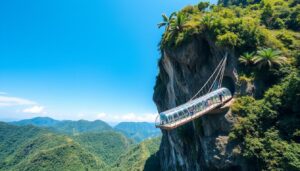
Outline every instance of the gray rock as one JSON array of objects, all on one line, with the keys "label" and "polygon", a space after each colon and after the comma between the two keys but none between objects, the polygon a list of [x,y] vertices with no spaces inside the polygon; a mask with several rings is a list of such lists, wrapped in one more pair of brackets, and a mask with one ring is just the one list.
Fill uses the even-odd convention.
[{"label": "gray rock", "polygon": [[[235,119],[231,114],[228,108],[226,112],[216,113],[210,115],[206,115],[176,129],[169,131],[162,130],[163,135],[160,148],[161,162],[161,166],[163,170],[226,170],[248,170],[242,159],[237,153],[233,153],[233,150],[236,146],[228,141],[228,134],[233,124]],[[160,74],[158,75],[153,98],[157,106],[159,112],[169,109],[186,102],[189,99],[199,90],[209,77],[217,65],[227,52],[228,60],[224,77],[224,86],[228,87],[233,93],[236,90],[237,74],[235,73],[237,65],[237,59],[234,54],[234,50],[218,47],[208,37],[196,37],[187,44],[175,50],[165,49],[162,52],[162,57],[159,63]]]}]

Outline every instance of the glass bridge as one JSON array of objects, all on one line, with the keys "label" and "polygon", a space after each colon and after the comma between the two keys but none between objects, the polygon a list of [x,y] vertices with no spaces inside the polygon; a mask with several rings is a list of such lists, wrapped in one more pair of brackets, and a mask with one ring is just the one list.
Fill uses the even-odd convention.
[{"label": "glass bridge", "polygon": [[230,100],[232,99],[232,95],[230,91],[226,88],[223,87],[213,91],[205,95],[190,101],[177,107],[171,109],[160,113],[157,117],[155,123],[156,127],[159,128],[169,130],[176,128],[197,118],[212,111],[217,108],[222,106]]}]

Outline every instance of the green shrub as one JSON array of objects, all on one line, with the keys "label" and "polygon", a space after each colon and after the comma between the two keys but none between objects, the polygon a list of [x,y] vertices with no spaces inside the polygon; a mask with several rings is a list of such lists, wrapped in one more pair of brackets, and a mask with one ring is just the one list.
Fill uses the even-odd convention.
[{"label": "green shrub", "polygon": [[282,19],[278,18],[274,19],[272,24],[272,28],[277,29],[281,29],[285,27],[285,23]]},{"label": "green shrub", "polygon": [[196,8],[195,10],[194,6],[189,5],[189,6],[184,7],[182,10],[183,13],[188,14],[192,14],[196,12]]},{"label": "green shrub", "polygon": [[288,23],[288,27],[291,29],[296,30],[294,31],[299,31],[300,29],[300,5],[297,5],[294,9],[292,13],[291,14],[289,21],[286,23]]},{"label": "green shrub", "polygon": [[261,16],[261,20],[263,24],[264,24],[268,27],[272,26],[271,25],[273,14],[274,13],[272,8],[270,4],[266,4],[264,8],[263,9]]},{"label": "green shrub", "polygon": [[238,36],[235,34],[231,32],[228,32],[222,35],[220,35],[217,37],[217,41],[216,43],[221,46],[229,47],[233,47],[237,45],[238,41]]},{"label": "green shrub", "polygon": [[285,47],[289,48],[293,48],[294,40],[294,39],[291,35],[286,32],[284,32],[279,34],[275,37],[278,38],[285,46]]}]

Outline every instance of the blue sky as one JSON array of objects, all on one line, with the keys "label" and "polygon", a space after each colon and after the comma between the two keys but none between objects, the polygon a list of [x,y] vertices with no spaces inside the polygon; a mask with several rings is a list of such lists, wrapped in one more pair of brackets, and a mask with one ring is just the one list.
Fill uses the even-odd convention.
[{"label": "blue sky", "polygon": [[0,5],[0,120],[15,120],[39,116],[48,116],[58,119],[86,119],[90,120],[101,119],[109,122],[128,121],[151,121],[157,111],[152,99],[153,89],[155,82],[155,78],[158,72],[157,61],[159,57],[158,44],[163,30],[158,30],[156,24],[161,21],[161,13],[169,13],[179,9],[188,4],[196,4],[199,0],[151,0],[147,1],[135,0],[22,0],[2,0]]}]

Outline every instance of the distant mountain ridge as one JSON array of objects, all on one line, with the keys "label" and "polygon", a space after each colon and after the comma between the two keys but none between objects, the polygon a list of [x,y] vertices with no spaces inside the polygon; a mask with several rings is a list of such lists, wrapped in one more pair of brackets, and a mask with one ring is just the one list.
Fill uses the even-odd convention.
[{"label": "distant mountain ridge", "polygon": [[53,126],[60,122],[60,121],[53,119],[49,117],[35,117],[37,118],[27,119],[26,119],[18,121],[8,122],[11,124],[21,126],[30,125],[42,127],[48,127]]},{"label": "distant mountain ridge", "polygon": [[68,120],[64,120],[60,121],[49,117],[38,117],[34,118],[17,121],[11,122],[8,123],[19,126],[26,126],[30,125],[49,129],[49,130],[60,133],[70,135],[78,135],[84,133],[96,133],[108,131],[115,131],[119,132],[123,134],[128,138],[133,140],[138,143],[146,139],[157,137],[161,135],[160,129],[155,128],[154,123],[142,122],[121,122],[113,128],[105,122],[100,120],[91,121],[83,120],[74,121]]},{"label": "distant mountain ridge", "polygon": [[89,132],[96,132],[111,131],[114,129],[105,122],[100,120],[91,121],[81,120],[77,121],[65,120],[61,121],[57,120],[47,117],[37,117],[35,118],[22,120],[18,121],[10,122],[9,123],[14,125],[21,126],[31,125],[39,127],[44,127],[57,132],[70,135],[75,135],[80,133]]},{"label": "distant mountain ridge", "polygon": [[95,132],[111,131],[114,129],[105,122],[100,120],[90,121],[82,120],[78,120],[80,121],[62,121],[55,125],[54,131],[55,130],[59,132],[75,135],[80,134],[78,133]]}]

